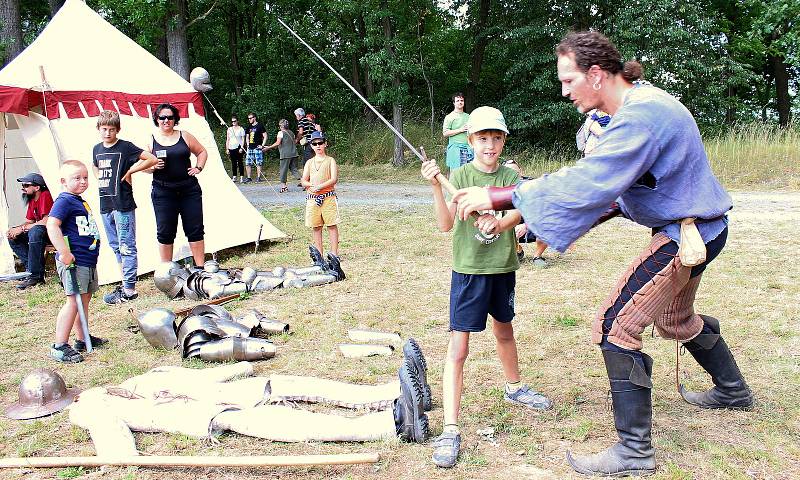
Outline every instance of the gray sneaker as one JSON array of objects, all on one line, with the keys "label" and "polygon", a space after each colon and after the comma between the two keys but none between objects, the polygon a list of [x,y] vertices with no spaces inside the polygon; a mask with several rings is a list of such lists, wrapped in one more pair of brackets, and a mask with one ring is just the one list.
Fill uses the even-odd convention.
[{"label": "gray sneaker", "polygon": [[532,389],[527,385],[523,385],[520,389],[513,393],[509,393],[504,387],[504,399],[508,402],[525,406],[532,409],[541,410],[547,410],[552,408],[552,401],[542,394]]},{"label": "gray sneaker", "polygon": [[433,443],[434,449],[432,456],[433,463],[437,466],[443,468],[452,468],[456,463],[459,453],[461,441],[461,434],[447,431],[443,431],[441,435],[435,439]]},{"label": "gray sneaker", "polygon": [[540,268],[544,268],[548,266],[548,264],[546,260],[542,257],[536,257],[531,260],[531,262],[534,267]]},{"label": "gray sneaker", "polygon": [[83,356],[72,348],[69,344],[65,344],[58,346],[52,343],[50,350],[50,357],[55,360],[62,363],[78,363],[84,360]]},{"label": "gray sneaker", "polygon": [[129,295],[125,293],[122,286],[118,286],[112,293],[106,294],[103,298],[105,304],[111,305],[120,304],[128,302],[134,300],[138,297],[138,293],[134,292],[133,294]]}]

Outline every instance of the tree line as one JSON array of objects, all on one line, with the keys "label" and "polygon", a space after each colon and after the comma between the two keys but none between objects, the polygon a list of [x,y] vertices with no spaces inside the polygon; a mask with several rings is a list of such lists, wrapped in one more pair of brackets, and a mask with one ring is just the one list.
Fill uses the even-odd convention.
[{"label": "tree line", "polygon": [[[451,108],[450,94],[463,91],[468,111],[484,103],[502,109],[515,136],[536,147],[571,141],[571,133],[580,120],[569,102],[560,101],[560,89],[555,72],[554,47],[567,30],[599,29],[616,42],[624,57],[642,62],[647,80],[679,97],[705,131],[722,130],[741,122],[761,121],[787,127],[798,106],[796,94],[800,81],[800,0],[357,0],[273,0],[268,5],[260,0],[87,0],[88,5],[186,79],[192,66],[203,66],[210,72],[215,89],[208,96],[223,114],[256,111],[262,119],[289,118],[298,105],[314,112],[328,129],[368,128],[376,120],[351,92],[276,21],[280,17],[399,127],[410,121],[430,123],[432,131]],[[8,62],[35,38],[64,0],[1,0],[3,61]],[[401,145],[396,146],[395,164],[403,161]]]}]

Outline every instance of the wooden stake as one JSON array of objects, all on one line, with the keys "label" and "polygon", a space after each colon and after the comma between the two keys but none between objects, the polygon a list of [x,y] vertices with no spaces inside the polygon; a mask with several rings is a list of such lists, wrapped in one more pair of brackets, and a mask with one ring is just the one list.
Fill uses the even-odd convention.
[{"label": "wooden stake", "polygon": [[21,457],[0,459],[0,468],[49,468],[72,467],[129,466],[174,467],[268,467],[338,465],[374,463],[380,461],[380,455],[376,453],[353,453],[355,454],[258,456],[148,456],[110,457],[89,456],[85,457]]}]

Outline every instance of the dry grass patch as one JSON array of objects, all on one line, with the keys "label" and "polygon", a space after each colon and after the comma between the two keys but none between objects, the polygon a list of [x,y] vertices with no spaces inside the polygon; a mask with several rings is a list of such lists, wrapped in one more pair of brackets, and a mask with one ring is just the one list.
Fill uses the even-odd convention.
[{"label": "dry grass patch", "polygon": [[[564,459],[565,449],[594,453],[616,441],[607,400],[608,384],[598,350],[587,340],[592,314],[629,261],[649,241],[646,229],[615,219],[578,241],[575,251],[561,256],[548,251],[549,267],[539,270],[526,263],[518,272],[516,328],[523,378],[555,400],[554,410],[536,415],[501,401],[502,378],[491,332],[473,335],[466,371],[462,421],[464,449],[460,463],[451,471],[438,470],[430,463],[430,447],[397,442],[281,444],[232,434],[223,435],[217,445],[180,435],[136,434],[137,446],[146,454],[252,455],[380,452],[383,458],[377,465],[299,469],[244,470],[200,469],[174,470],[111,468],[102,477],[111,479],[278,478],[505,478],[514,473],[530,478],[575,478]],[[787,479],[800,477],[799,449],[800,341],[800,270],[786,253],[800,250],[795,228],[800,218],[800,195],[737,195],[728,247],[709,269],[697,299],[698,311],[720,317],[724,334],[760,403],[754,412],[703,412],[682,402],[674,387],[674,344],[646,336],[645,350],[654,357],[654,437],[659,467],[656,479],[757,478]],[[253,308],[291,324],[292,334],[276,337],[278,356],[255,365],[257,374],[298,373],[360,383],[379,383],[395,378],[400,356],[346,360],[337,353],[336,344],[346,341],[346,329],[359,326],[399,332],[418,339],[428,358],[434,401],[431,423],[434,435],[441,431],[441,369],[447,342],[450,236],[436,232],[430,207],[385,211],[353,207],[344,212],[341,250],[347,281],[305,290],[287,290],[255,295],[228,305],[237,314]],[[100,297],[112,287],[104,287],[91,304],[93,332],[111,339],[110,346],[77,365],[58,366],[46,357],[62,295],[51,277],[46,286],[20,295],[11,284],[0,284],[0,312],[6,327],[0,342],[0,404],[16,401],[18,382],[24,374],[37,367],[57,368],[69,385],[86,387],[116,383],[158,365],[181,365],[178,353],[152,349],[141,336],[126,331],[131,320],[123,307],[104,306]],[[89,455],[95,452],[86,433],[71,426],[64,412],[29,423],[0,418],[0,456]],[[264,214],[295,240],[269,244],[255,255],[246,247],[221,254],[224,266],[307,265],[307,237],[300,208],[275,209]],[[140,283],[141,297],[133,304],[140,310],[158,306],[180,308],[192,302],[169,302],[154,287],[149,276]],[[91,469],[49,470],[0,472],[2,478],[40,478],[93,476]],[[708,388],[710,381],[688,355],[681,357],[681,379],[693,388]],[[478,437],[476,430],[494,427],[496,445]],[[204,365],[194,360],[183,365],[200,369]]]}]

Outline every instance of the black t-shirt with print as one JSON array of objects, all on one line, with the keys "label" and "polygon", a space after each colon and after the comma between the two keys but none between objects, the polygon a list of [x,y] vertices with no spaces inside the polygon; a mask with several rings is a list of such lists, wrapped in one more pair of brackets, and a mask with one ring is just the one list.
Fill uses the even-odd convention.
[{"label": "black t-shirt with print", "polygon": [[249,149],[253,149],[262,145],[264,138],[263,136],[266,132],[265,128],[259,122],[254,125],[249,125],[246,129],[246,142]]},{"label": "black t-shirt with print", "polygon": [[120,139],[112,147],[105,147],[101,142],[93,148],[93,164],[98,170],[98,182],[101,213],[108,213],[114,210],[125,212],[134,210],[136,206],[133,196],[132,187],[128,182],[122,181],[122,177],[127,173],[131,166],[137,162],[143,150],[130,142]]}]

